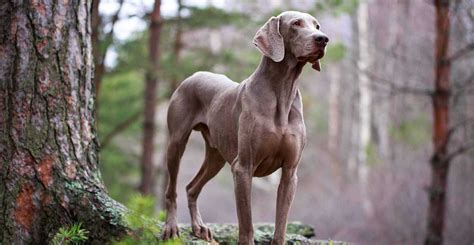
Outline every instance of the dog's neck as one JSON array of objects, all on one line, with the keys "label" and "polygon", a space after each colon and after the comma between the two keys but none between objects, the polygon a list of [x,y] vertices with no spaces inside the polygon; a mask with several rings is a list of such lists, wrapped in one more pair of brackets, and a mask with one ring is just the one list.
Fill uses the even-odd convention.
[{"label": "dog's neck", "polygon": [[275,119],[281,123],[286,124],[288,120],[288,116],[297,93],[298,85],[297,80],[306,62],[298,62],[295,56],[285,55],[285,58],[280,62],[276,62],[264,55],[256,70],[249,79],[248,84],[249,88],[256,92],[257,95],[273,97],[276,101]]}]

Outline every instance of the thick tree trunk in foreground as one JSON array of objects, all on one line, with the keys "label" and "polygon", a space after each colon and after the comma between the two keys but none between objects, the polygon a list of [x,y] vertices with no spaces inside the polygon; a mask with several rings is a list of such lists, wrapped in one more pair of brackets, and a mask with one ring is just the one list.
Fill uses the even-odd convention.
[{"label": "thick tree trunk in foreground", "polygon": [[158,79],[157,73],[159,62],[159,47],[161,27],[161,14],[160,12],[161,0],[155,0],[153,10],[150,16],[149,39],[150,65],[148,69],[146,77],[145,94],[144,120],[143,141],[143,150],[141,162],[142,177],[140,186],[139,188],[141,193],[146,194],[151,194],[153,190],[154,181],[154,150],[155,128],[155,119],[156,103]]},{"label": "thick tree trunk in foreground", "polygon": [[436,18],[435,26],[436,30],[435,57],[435,92],[433,98],[433,114],[434,120],[433,131],[433,144],[434,152],[431,161],[432,182],[428,192],[429,196],[429,206],[427,220],[428,227],[425,244],[443,244],[443,228],[444,224],[447,184],[447,179],[450,161],[447,157],[449,122],[450,84],[450,64],[448,54],[450,26],[449,11],[449,0],[435,0]]},{"label": "thick tree trunk in foreground", "polygon": [[44,243],[56,233],[58,228],[72,223],[81,222],[89,232],[90,241],[101,243],[124,232],[124,228],[119,224],[124,211],[124,207],[110,198],[107,194],[103,185],[98,167],[98,147],[94,122],[94,85],[92,79],[93,69],[91,47],[90,1],[1,1],[0,6],[0,182],[0,244]]}]

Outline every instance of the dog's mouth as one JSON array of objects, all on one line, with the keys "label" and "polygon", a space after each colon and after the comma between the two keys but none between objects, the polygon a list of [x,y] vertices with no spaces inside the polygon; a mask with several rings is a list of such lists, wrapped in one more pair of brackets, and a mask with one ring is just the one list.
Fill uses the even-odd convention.
[{"label": "dog's mouth", "polygon": [[309,54],[299,58],[298,61],[302,62],[306,62],[311,63],[313,64],[317,62],[322,58],[324,57],[325,53],[324,49],[319,49],[315,51],[314,51]]},{"label": "dog's mouth", "polygon": [[320,49],[313,52],[309,55],[308,54],[306,62],[308,62],[312,64],[312,68],[318,71],[321,71],[320,60],[320,59],[324,57],[325,52],[324,49]]},{"label": "dog's mouth", "polygon": [[325,50],[323,49],[320,49],[316,50],[316,51],[312,53],[308,56],[309,58],[308,62],[313,63],[319,60],[324,57],[325,53]]}]

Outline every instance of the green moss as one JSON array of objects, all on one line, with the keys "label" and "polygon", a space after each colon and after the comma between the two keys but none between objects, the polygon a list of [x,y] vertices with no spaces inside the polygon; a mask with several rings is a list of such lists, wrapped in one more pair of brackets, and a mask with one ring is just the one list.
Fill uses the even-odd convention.
[{"label": "green moss", "polygon": [[66,188],[72,191],[80,191],[85,189],[82,183],[78,181],[67,181],[65,185]]},{"label": "green moss", "polygon": [[305,225],[299,222],[292,222],[287,224],[287,233],[294,234],[299,234],[305,237],[310,238],[316,236],[313,226]]},{"label": "green moss", "polygon": [[126,208],[120,203],[111,198],[104,192],[100,192],[100,194],[96,194],[96,196],[99,200],[100,202],[103,206],[104,211],[103,213],[108,217],[104,217],[109,223],[113,225],[117,225],[126,226],[126,225],[123,219],[124,217],[126,212]]}]

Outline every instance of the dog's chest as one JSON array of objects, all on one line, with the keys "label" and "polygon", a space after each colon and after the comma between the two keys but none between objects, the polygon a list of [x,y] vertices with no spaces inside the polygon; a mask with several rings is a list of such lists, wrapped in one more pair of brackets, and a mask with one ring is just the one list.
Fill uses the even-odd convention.
[{"label": "dog's chest", "polygon": [[284,165],[297,165],[304,143],[304,129],[302,130],[299,125],[288,125],[287,127],[281,128],[270,127],[262,130],[261,138],[255,141],[257,145],[255,144],[257,163],[254,167],[254,176],[265,176],[272,173]]}]

